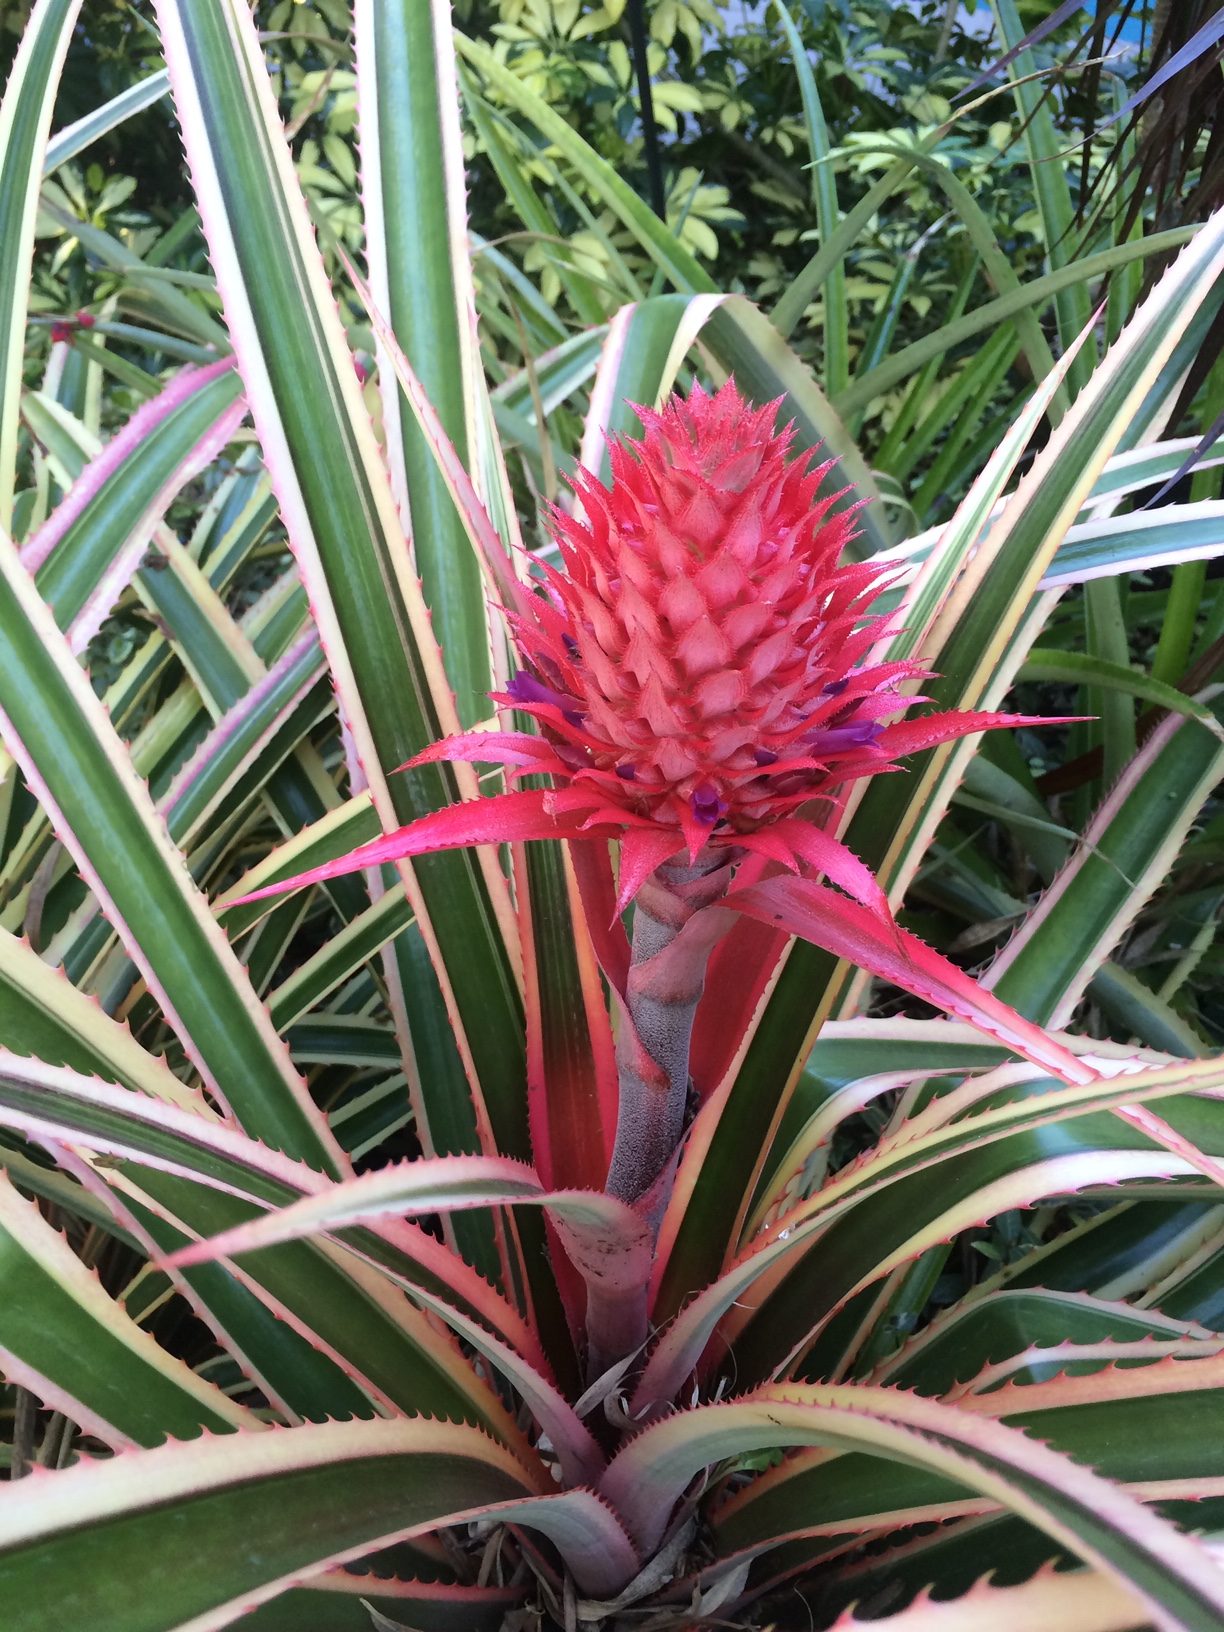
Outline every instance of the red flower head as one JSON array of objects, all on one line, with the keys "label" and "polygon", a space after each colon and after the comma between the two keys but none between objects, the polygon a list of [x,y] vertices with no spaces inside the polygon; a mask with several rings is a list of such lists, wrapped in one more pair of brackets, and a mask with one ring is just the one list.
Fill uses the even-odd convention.
[{"label": "red flower head", "polygon": [[837,562],[853,533],[853,507],[829,514],[844,493],[816,496],[833,465],[790,458],[793,428],[771,433],[778,403],[752,410],[730,382],[711,398],[697,387],[686,401],[674,397],[661,414],[638,408],[645,436],[612,447],[610,488],[581,468],[574,485],[587,519],[554,511],[550,521],[567,570],[546,569],[547,598],[513,621],[518,647],[530,665],[513,683],[509,698],[539,721],[554,746],[553,774],[583,796],[595,821],[649,823],[694,855],[708,842],[730,846],[837,784],[888,761],[881,718],[906,706],[897,685],[921,670],[914,663],[856,667],[887,622],[868,608],[881,587],[880,567]]},{"label": "red flower head", "polygon": [[793,427],[773,431],[778,402],[752,409],[730,381],[712,397],[698,388],[657,412],[637,407],[645,434],[612,446],[610,486],[581,467],[573,484],[583,515],[553,511],[549,520],[565,569],[544,568],[543,594],[524,596],[508,616],[524,666],[499,701],[533,717],[543,733],[472,731],[435,744],[410,764],[447,759],[503,763],[519,774],[550,773],[553,788],[495,796],[433,813],[348,858],[349,863],[485,841],[564,836],[621,840],[620,901],[623,905],[657,866],[684,849],[693,861],[707,845],[756,851],[795,868],[805,861],[875,908],[884,902],[873,876],[847,849],[796,812],[850,779],[895,769],[898,755],[1025,716],[947,712],[909,723],[884,723],[918,700],[900,687],[928,672],[915,662],[863,663],[890,623],[870,607],[887,580],[872,562],[838,564],[853,531],[854,505],[833,511],[846,492],[817,496],[834,463],[792,456]]}]

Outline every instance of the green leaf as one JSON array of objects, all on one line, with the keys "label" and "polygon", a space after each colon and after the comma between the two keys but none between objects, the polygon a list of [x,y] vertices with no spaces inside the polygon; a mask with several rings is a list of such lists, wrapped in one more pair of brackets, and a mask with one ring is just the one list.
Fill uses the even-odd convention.
[{"label": "green leaf", "polygon": [[52,174],[58,167],[76,157],[95,141],[164,97],[169,90],[169,80],[164,70],[159,70],[117,94],[103,104],[56,133],[47,144],[44,161],[44,176]]},{"label": "green leaf", "polygon": [[74,986],[61,971],[50,966],[25,941],[0,933],[0,1031],[8,1049],[54,1065],[61,1064],[87,1075],[118,1083],[164,1103],[184,1104],[194,1101],[194,1093],[175,1077],[164,1060],[140,1047],[126,1027],[106,1014],[95,1000]]},{"label": "green leaf", "polygon": [[680,293],[714,292],[714,285],[700,265],[606,160],[596,154],[565,118],[531,90],[512,70],[501,63],[488,45],[456,31],[455,44],[458,53],[502,99],[522,113],[576,170],[582,179],[621,220]]},{"label": "green leaf", "polygon": [[1086,984],[1149,897],[1164,882],[1182,841],[1224,772],[1224,752],[1218,720],[1213,712],[1211,730],[1180,712],[1159,725],[1097,811],[1070,862],[989,970],[984,982],[1036,1019],[1056,1023],[1070,1015]]},{"label": "green leaf", "polygon": [[[1009,1368],[994,1366],[975,1379],[972,1388],[955,1387],[947,1403],[969,1415],[997,1416],[1111,1479],[1126,1480],[1132,1494],[1146,1500],[1175,1491],[1187,1500],[1178,1517],[1193,1512],[1194,1492],[1208,1493],[1216,1484],[1208,1446],[1218,1407],[1212,1389],[1219,1372],[1218,1340],[1173,1339],[1150,1332],[1131,1341],[1065,1342],[1031,1355],[1038,1372],[1068,1370],[1035,1387],[998,1387]],[[1009,1577],[1018,1569],[996,1521],[988,1539],[973,1514],[991,1510],[931,1471],[847,1450],[837,1455],[803,1450],[734,1494],[715,1514],[716,1545],[726,1559],[782,1547],[757,1575],[760,1586],[772,1569],[799,1563],[789,1538],[805,1537],[802,1550],[813,1563],[847,1532],[869,1533],[881,1521],[891,1527],[907,1509],[916,1517],[965,1517],[942,1531],[954,1548],[957,1537],[974,1556],[965,1570],[934,1559],[915,1563],[943,1580],[978,1578],[983,1555],[1000,1560]],[[1049,1307],[1080,1330],[1093,1325],[1098,1332],[1162,1324],[1160,1317],[1065,1296]],[[833,1590],[840,1597],[867,1590],[866,1574],[895,1580],[900,1558],[894,1551],[867,1568],[851,1568]],[[993,1340],[1013,1347],[1022,1340],[1005,1307],[997,1311]],[[985,1335],[990,1316],[989,1299],[977,1301],[970,1343]],[[1021,1572],[1040,1562],[1043,1538],[1030,1534]],[[1117,1361],[1135,1368],[1125,1383]],[[1025,1353],[1016,1354],[1022,1376]],[[1046,1557],[1055,1549],[1045,1540]]]},{"label": "green leaf", "polygon": [[[849,416],[863,409],[924,366],[931,359],[984,333],[989,333],[1024,310],[1150,255],[1164,254],[1185,244],[1195,231],[1189,227],[1148,236],[1136,242],[1080,259],[1060,270],[1019,285],[931,334],[892,353],[886,360],[856,380],[834,403],[840,413]],[[1081,328],[1067,337],[1065,346],[1078,356],[1083,355],[1075,341],[1085,333]]]},{"label": "green leaf", "polygon": [[8,637],[0,647],[0,698],[5,738],[56,828],[178,1032],[203,1077],[255,1136],[338,1171],[346,1164],[307,1093],[237,959],[191,881],[104,710],[17,559],[12,545],[0,534],[0,614]]},{"label": "green leaf", "polygon": [[[125,294],[125,310],[147,314],[148,319],[163,325],[168,332],[111,322],[95,325],[121,338],[143,342],[189,362],[206,363],[225,350],[225,332],[199,301],[167,280],[164,270],[150,265],[112,235],[44,198],[41,209],[50,219],[66,229],[99,264],[118,273],[129,287]],[[190,344],[179,343],[174,337],[184,336]]]},{"label": "green leaf", "polygon": [[[215,1321],[269,1396],[291,1415],[364,1414],[373,1402],[477,1422],[527,1455],[525,1443],[498,1400],[431,1323],[401,1297],[386,1277],[429,1299],[431,1309],[468,1321],[467,1308],[518,1348],[528,1368],[538,1367],[538,1347],[522,1321],[476,1274],[424,1230],[384,1228],[383,1238],[354,1238],[369,1263],[292,1243],[244,1264],[241,1282],[213,1266],[191,1268],[184,1277],[204,1319]],[[217,1120],[205,1101],[167,1105],[18,1056],[0,1055],[0,1122],[33,1138],[66,1142],[119,1163],[120,1219],[134,1230],[149,1256],[163,1256],[191,1244],[193,1234],[208,1237],[249,1224],[270,1207],[286,1206],[319,1190],[321,1176],[255,1143]],[[113,1208],[117,1205],[98,1168],[83,1175]]]},{"label": "green leaf", "polygon": [[1018,679],[1060,682],[1082,685],[1090,684],[1142,700],[1165,712],[1178,714],[1193,719],[1224,741],[1224,728],[1209,707],[1192,699],[1174,686],[1153,679],[1137,668],[1109,663],[1085,653],[1032,647],[1018,674]]},{"label": "green leaf", "polygon": [[[187,1627],[218,1626],[320,1571],[418,1533],[489,1513],[539,1529],[555,1542],[588,1591],[616,1590],[634,1570],[634,1553],[607,1508],[587,1493],[547,1494],[547,1483],[477,1431],[461,1424],[401,1420],[308,1425],[274,1435],[242,1434],[137,1452],[103,1463],[85,1463],[25,1488],[6,1486],[0,1505],[0,1590],[12,1632],[53,1632],[75,1621],[87,1621],[94,1632],[187,1632]],[[155,1592],[149,1592],[146,1566],[151,1557],[173,1557],[176,1563]],[[337,1471],[342,1469],[350,1495],[339,1506],[335,1499]]]},{"label": "green leaf", "polygon": [[[342,1568],[314,1578],[309,1587],[288,1590],[250,1612],[244,1622],[244,1632],[300,1632],[307,1626],[314,1632],[397,1632],[405,1625],[418,1632],[502,1632],[506,1616],[525,1596],[519,1588],[500,1586],[474,1586],[390,1578],[382,1574],[361,1575]],[[400,1578],[406,1573],[406,1564],[396,1564]],[[407,1544],[401,1544],[396,1557],[407,1551]],[[431,1558],[425,1565],[437,1567]]]},{"label": "green leaf", "polygon": [[152,402],[146,404],[110,442],[96,451],[69,494],[22,550],[23,563],[35,573],[39,591],[52,607],[60,628],[72,628],[73,650],[83,651],[129,580],[171,498],[222,447],[246,410],[238,401],[240,384],[231,366],[223,363],[178,375]]},{"label": "green leaf", "polygon": [[7,1380],[29,1386],[45,1404],[58,1409],[111,1448],[159,1443],[164,1437],[189,1438],[204,1430],[255,1429],[259,1420],[195,1374],[183,1361],[169,1355],[110,1297],[61,1236],[0,1174],[0,1283],[4,1294],[0,1317],[0,1355]]},{"label": "green leaf", "polygon": [[[978,1288],[947,1311],[878,1368],[875,1380],[918,1390],[927,1395],[946,1394],[960,1384],[974,1383],[975,1394],[1004,1381],[1044,1381],[1076,1371],[1093,1371],[1131,1356],[1123,1352],[1125,1345],[1144,1345],[1154,1358],[1178,1351],[1189,1357],[1219,1348],[1219,1342],[1203,1327],[1172,1319],[1160,1312],[1074,1293],[1038,1288]],[[1100,1449],[1091,1459],[1100,1463]]]},{"label": "green leaf", "polygon": [[1181,562],[1215,559],[1223,552],[1224,501],[1207,501],[1078,522],[1068,531],[1039,587],[1043,589],[1060,589],[1101,577],[1117,576]]},{"label": "green leaf", "polygon": [[[446,8],[419,0],[362,0],[355,10],[357,93],[362,110],[362,183],[368,263],[374,304],[386,317],[462,463],[471,468],[471,432],[480,362],[475,339],[475,308],[467,246],[463,164],[450,20]],[[393,486],[402,516],[410,517],[414,551],[435,634],[444,651],[461,723],[467,728],[485,715],[492,683],[486,614],[479,570],[434,457],[413,416],[405,412],[384,350],[379,363],[385,433]]]},{"label": "green leaf", "polygon": [[[382,824],[391,829],[476,787],[473,780],[436,767],[391,780],[391,772],[458,722],[330,289],[312,237],[249,13],[237,0],[204,0],[188,12],[166,3],[158,8],[176,102],[196,180],[203,222],[256,426],[359,760]],[[505,884],[491,854],[460,852],[420,860],[402,873],[431,954],[477,1101],[475,1131],[507,1152],[526,1152],[521,998],[512,958],[514,931]]]},{"label": "green leaf", "polygon": [[[828,243],[837,228],[840,216],[834,170],[828,162],[830,151],[829,135],[815,77],[802,38],[782,0],[775,0],[775,7],[783,27],[799,84],[809,145],[811,195],[822,245]],[[846,387],[849,369],[848,346],[849,324],[844,263],[839,260],[829,271],[823,286],[825,377],[825,393],[834,398]]]},{"label": "green leaf", "polygon": [[[1218,1060],[1164,1065],[1102,1078],[1086,1086],[1051,1086],[1011,1101],[1017,1067],[966,1082],[957,1092],[939,1097],[858,1162],[826,1181],[816,1196],[796,1203],[740,1253],[731,1266],[686,1305],[664,1332],[645,1369],[632,1403],[634,1410],[668,1397],[701,1356],[716,1325],[768,1268],[799,1253],[787,1281],[770,1287],[761,1303],[727,1319],[722,1340],[732,1346],[740,1382],[778,1369],[807,1346],[813,1334],[848,1297],[929,1248],[1005,1210],[1051,1194],[1131,1177],[1194,1173],[1184,1154],[1190,1147],[1213,1148],[1224,1135],[1224,1124],[1209,1101],[1183,1097],[1170,1109],[1169,1096],[1209,1085],[1220,1075]],[[1131,1108],[1158,1097],[1182,1131],[1178,1154],[1130,1123]],[[981,1110],[980,1101],[1003,1088],[1010,1101]],[[819,1277],[812,1279],[817,1258],[803,1256],[820,1235]],[[975,1114],[945,1125],[947,1117],[975,1108]],[[1116,1111],[1112,1119],[1094,1116],[1107,1108]],[[932,1185],[928,1169],[937,1169],[940,1183]]]},{"label": "green leaf", "polygon": [[749,1452],[813,1444],[844,1451],[857,1450],[924,1469],[1000,1503],[1139,1595],[1162,1627],[1214,1632],[1224,1611],[1224,1578],[1208,1551],[1107,1480],[1014,1429],[917,1396],[860,1384],[791,1386],[763,1390],[736,1404],[706,1406],[645,1429],[615,1457],[600,1487],[626,1518],[631,1535],[648,1547],[660,1537],[673,1504],[693,1475],[712,1463]]},{"label": "green leaf", "polygon": [[40,181],[59,77],[80,6],[80,0],[38,0],[26,23],[0,106],[0,528],[10,528],[16,475],[17,435],[31,266]]},{"label": "green leaf", "polygon": [[[1060,136],[1055,125],[1051,103],[1031,47],[1019,48],[1026,35],[1013,0],[990,0],[998,29],[1010,59],[1009,72],[1040,217],[1047,256],[1055,268],[1070,264],[1080,256],[1083,247],[1076,231],[1076,218]],[[1076,282],[1055,298],[1059,336],[1064,348],[1088,323],[1092,314],[1086,289]],[[1091,372],[1091,358],[1082,356],[1073,371],[1073,382],[1077,389],[1085,384]]]}]

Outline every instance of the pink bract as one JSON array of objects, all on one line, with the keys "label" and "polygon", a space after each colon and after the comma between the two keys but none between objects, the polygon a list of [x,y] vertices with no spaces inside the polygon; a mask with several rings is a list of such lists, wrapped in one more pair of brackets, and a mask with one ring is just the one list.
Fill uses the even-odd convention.
[{"label": "pink bract", "polygon": [[[851,779],[896,768],[895,757],[916,747],[913,728],[884,724],[920,698],[902,693],[903,684],[928,674],[919,662],[862,663],[890,622],[871,605],[888,581],[885,569],[870,562],[841,564],[857,505],[834,510],[848,490],[819,494],[836,462],[792,456],[794,429],[772,430],[779,402],[753,409],[730,380],[716,393],[673,397],[661,412],[636,407],[645,434],[612,445],[610,486],[581,466],[573,484],[582,511],[574,517],[555,507],[549,520],[565,569],[543,568],[545,594],[509,618],[525,666],[499,700],[535,717],[544,735],[469,733],[432,747],[418,759],[470,758],[513,765],[517,773],[550,772],[559,791],[540,802],[552,816],[580,816],[587,831],[611,829],[656,863],[686,848],[692,860],[707,844],[803,854],[790,841],[800,825],[787,820],[773,843],[751,837]],[[922,746],[989,725],[1017,723],[1017,716],[948,713],[925,717]]]},{"label": "pink bract", "polygon": [[553,786],[499,795],[438,810],[338,861],[254,894],[261,895],[394,858],[478,843],[561,837],[620,840],[619,907],[623,908],[656,868],[684,850],[692,863],[705,850],[751,851],[792,868],[820,871],[866,906],[887,914],[881,889],[867,868],[820,825],[821,800],[849,780],[893,770],[903,755],[976,731],[1031,722],[1027,715],[944,711],[906,722],[898,717],[921,698],[902,688],[930,673],[918,661],[865,662],[892,626],[872,605],[890,580],[879,563],[842,561],[857,505],[844,503],[849,490],[820,493],[836,463],[793,454],[794,428],[773,429],[779,402],[752,408],[730,380],[713,396],[697,387],[659,412],[637,406],[644,434],[612,445],[609,486],[581,466],[572,484],[581,510],[572,516],[555,507],[549,518],[564,570],[544,566],[542,585],[506,612],[524,666],[497,701],[534,718],[541,732],[472,730],[432,744],[408,766],[453,759],[504,765],[514,776],[548,774]]}]

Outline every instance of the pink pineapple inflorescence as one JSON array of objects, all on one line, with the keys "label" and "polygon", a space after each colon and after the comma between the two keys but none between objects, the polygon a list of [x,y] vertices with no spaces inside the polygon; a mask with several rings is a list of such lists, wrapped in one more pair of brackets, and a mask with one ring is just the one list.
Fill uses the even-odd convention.
[{"label": "pink pineapple inflorescence", "polygon": [[[1025,721],[1014,715],[948,712],[905,723],[895,718],[921,698],[903,688],[930,673],[918,661],[865,662],[890,629],[890,617],[871,608],[891,579],[879,563],[840,561],[854,530],[855,505],[845,505],[846,490],[820,493],[836,463],[793,456],[794,426],[773,430],[778,402],[753,409],[730,380],[718,392],[673,396],[661,412],[636,407],[644,435],[612,445],[610,485],[580,466],[573,485],[581,510],[573,516],[554,506],[549,524],[562,556],[562,570],[544,566],[542,591],[508,612],[523,667],[498,701],[534,717],[543,733],[472,731],[434,745],[412,763],[462,758],[507,764],[516,774],[551,773],[553,789],[515,795],[516,838],[529,836],[531,802],[538,808],[539,836],[615,837],[621,842],[620,902],[623,906],[657,867],[683,851],[691,863],[714,850],[753,850],[795,868],[806,861],[874,907],[883,899],[861,865],[819,827],[817,801],[852,779],[896,769],[898,756],[968,732]],[[497,838],[494,800],[487,801],[489,838]]]}]

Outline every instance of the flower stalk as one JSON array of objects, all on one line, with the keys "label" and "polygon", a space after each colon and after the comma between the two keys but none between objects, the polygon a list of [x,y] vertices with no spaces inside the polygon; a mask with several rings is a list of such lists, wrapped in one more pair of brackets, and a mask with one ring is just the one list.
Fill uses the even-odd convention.
[{"label": "flower stalk", "polygon": [[673,1162],[685,1130],[689,1084],[689,1052],[694,1015],[702,992],[710,951],[732,918],[716,906],[726,893],[734,867],[733,853],[705,848],[694,865],[671,863],[659,867],[639,890],[636,900],[625,1014],[617,1045],[619,1101],[615,1143],[606,1186],[609,1193],[639,1207],[655,1229],[666,1202]]},{"label": "flower stalk", "polygon": [[[710,952],[733,918],[720,904],[734,875],[735,853],[706,846],[693,865],[680,860],[656,868],[636,894],[630,965],[617,1038],[618,1120],[605,1192],[629,1204],[643,1226],[651,1259],[688,1121],[690,1043],[695,1013],[703,988]],[[640,1348],[648,1336],[649,1277],[619,1273],[609,1265],[610,1274],[588,1282],[587,1329],[587,1374],[592,1382]],[[628,1263],[640,1243],[628,1239],[620,1256]]]}]

